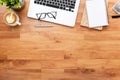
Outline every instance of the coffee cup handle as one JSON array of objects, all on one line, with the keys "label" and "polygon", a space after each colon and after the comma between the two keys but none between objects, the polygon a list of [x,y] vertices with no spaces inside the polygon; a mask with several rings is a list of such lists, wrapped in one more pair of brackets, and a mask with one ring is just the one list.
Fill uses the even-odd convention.
[{"label": "coffee cup handle", "polygon": [[21,23],[19,22],[16,23],[19,25],[21,25]]}]

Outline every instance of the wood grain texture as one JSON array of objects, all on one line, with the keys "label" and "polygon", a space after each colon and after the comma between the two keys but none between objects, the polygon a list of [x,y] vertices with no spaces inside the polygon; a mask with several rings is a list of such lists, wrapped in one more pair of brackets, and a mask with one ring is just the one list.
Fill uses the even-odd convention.
[{"label": "wood grain texture", "polygon": [[[85,4],[85,0],[81,0],[81,4],[79,10],[77,19],[76,24],[74,28],[70,28],[65,26],[51,23],[47,22],[34,20],[27,17],[27,13],[30,0],[25,0],[26,2],[25,8],[21,11],[17,12],[19,14],[22,24],[21,26],[13,27],[9,27],[4,24],[3,20],[3,16],[6,11],[5,6],[0,6],[0,80],[120,80],[120,26],[120,19],[112,19],[111,17],[112,15],[116,15],[116,13],[111,9],[117,0],[109,0],[109,5],[108,9],[109,17],[109,25],[108,27],[104,27],[103,31],[98,31],[79,26],[81,25],[80,24]],[[37,28],[33,26],[36,24],[51,24],[54,26],[50,28]]]}]

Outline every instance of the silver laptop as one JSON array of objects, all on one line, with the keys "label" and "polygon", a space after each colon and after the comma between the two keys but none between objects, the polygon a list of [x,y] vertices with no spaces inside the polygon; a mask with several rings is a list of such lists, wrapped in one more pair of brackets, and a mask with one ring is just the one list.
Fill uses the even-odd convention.
[{"label": "silver laptop", "polygon": [[33,18],[40,20],[43,20],[56,23],[69,26],[73,27],[75,24],[77,15],[78,9],[80,2],[80,0],[30,0],[30,3],[28,13],[28,17]]}]

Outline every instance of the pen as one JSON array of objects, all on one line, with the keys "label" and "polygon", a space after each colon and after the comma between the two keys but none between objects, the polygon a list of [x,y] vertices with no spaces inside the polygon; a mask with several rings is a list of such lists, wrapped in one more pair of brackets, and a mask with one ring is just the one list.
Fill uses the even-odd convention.
[{"label": "pen", "polygon": [[45,28],[50,27],[54,26],[52,25],[46,25],[40,24],[36,24],[35,27]]},{"label": "pen", "polygon": [[112,16],[112,18],[120,18],[120,15],[114,15],[116,16]]}]

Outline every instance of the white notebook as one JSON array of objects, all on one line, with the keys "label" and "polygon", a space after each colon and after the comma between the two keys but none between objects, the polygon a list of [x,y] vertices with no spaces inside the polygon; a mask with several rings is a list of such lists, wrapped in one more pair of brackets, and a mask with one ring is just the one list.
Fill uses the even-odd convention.
[{"label": "white notebook", "polygon": [[108,24],[108,18],[107,9],[106,0],[86,0],[86,4],[88,19],[89,27],[92,28],[96,27],[97,26],[107,26]]}]

